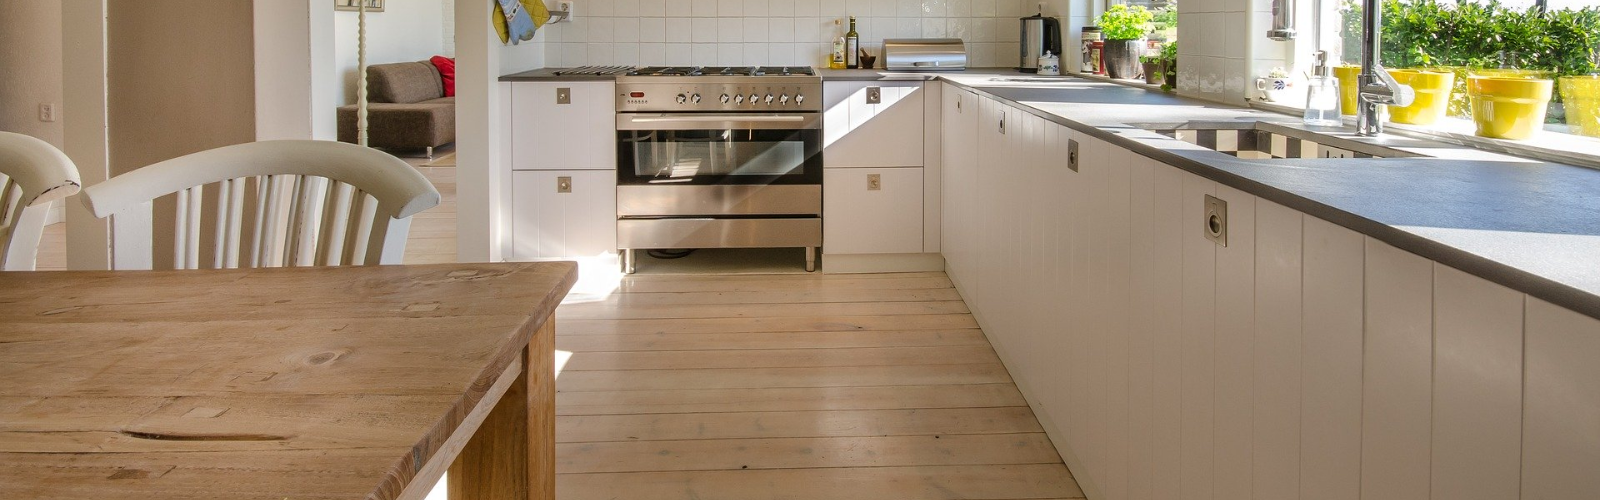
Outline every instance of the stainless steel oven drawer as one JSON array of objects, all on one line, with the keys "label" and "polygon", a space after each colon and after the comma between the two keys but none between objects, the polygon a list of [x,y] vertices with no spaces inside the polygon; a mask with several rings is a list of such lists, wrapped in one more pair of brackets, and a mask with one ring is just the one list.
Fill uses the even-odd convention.
[{"label": "stainless steel oven drawer", "polygon": [[617,188],[618,215],[624,217],[654,217],[732,215],[820,215],[822,210],[822,188],[817,185],[660,185],[650,186],[624,185]]},{"label": "stainless steel oven drawer", "polygon": [[622,219],[618,221],[617,235],[619,248],[624,249],[742,248],[781,248],[820,247],[822,243],[822,224],[820,218],[748,219],[679,218],[675,219]]}]

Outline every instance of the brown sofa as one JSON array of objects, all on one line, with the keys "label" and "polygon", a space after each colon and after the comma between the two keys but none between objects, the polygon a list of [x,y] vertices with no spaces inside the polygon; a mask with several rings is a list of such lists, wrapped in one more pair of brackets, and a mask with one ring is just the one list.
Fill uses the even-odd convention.
[{"label": "brown sofa", "polygon": [[[375,65],[368,67],[369,111],[368,144],[373,147],[402,150],[427,150],[431,158],[433,148],[453,143],[455,139],[455,97],[445,97],[440,73],[431,62],[423,61]],[[341,142],[357,143],[357,105],[338,107],[338,137]]]}]

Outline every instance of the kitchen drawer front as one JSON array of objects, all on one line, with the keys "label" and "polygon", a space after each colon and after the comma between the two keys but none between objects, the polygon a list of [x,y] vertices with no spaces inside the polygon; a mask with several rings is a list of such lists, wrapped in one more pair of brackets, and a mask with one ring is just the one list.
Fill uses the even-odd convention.
[{"label": "kitchen drawer front", "polygon": [[[616,169],[615,86],[613,82],[515,82],[512,89],[510,138],[512,153],[511,163],[514,170],[612,170]],[[564,94],[571,103],[557,103]]]},{"label": "kitchen drawer front", "polygon": [[[611,171],[577,170],[573,171],[529,171],[513,172],[513,211],[512,217],[513,259],[520,261],[593,257],[616,253],[616,187],[614,175]],[[560,192],[564,186],[569,192]]]},{"label": "kitchen drawer front", "polygon": [[[922,82],[830,82],[825,85],[824,149],[824,165],[829,168],[850,167],[864,168],[879,167],[915,167],[924,165],[924,131],[926,117]],[[876,87],[882,99],[878,104],[869,104],[869,94]]]},{"label": "kitchen drawer front", "polygon": [[762,248],[818,247],[822,241],[821,219],[813,218],[736,219],[683,218],[679,219],[625,219],[616,221],[619,247],[633,249]]},{"label": "kitchen drawer front", "polygon": [[919,168],[853,168],[826,170],[824,178],[825,254],[914,254],[923,252],[923,170]]}]

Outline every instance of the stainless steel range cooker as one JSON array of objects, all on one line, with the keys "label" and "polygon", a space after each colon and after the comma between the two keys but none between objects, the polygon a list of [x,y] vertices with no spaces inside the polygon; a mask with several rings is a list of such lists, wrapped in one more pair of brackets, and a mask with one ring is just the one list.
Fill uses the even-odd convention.
[{"label": "stainless steel range cooker", "polygon": [[618,243],[625,272],[634,273],[638,250],[725,248],[806,248],[806,271],[815,271],[816,249],[822,245],[822,80],[811,67],[646,67],[617,79],[618,191]]}]

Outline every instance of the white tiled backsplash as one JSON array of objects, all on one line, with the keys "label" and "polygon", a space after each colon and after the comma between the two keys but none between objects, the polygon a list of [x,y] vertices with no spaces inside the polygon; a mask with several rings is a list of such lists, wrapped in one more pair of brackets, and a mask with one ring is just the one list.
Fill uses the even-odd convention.
[{"label": "white tiled backsplash", "polygon": [[[848,16],[857,16],[862,45],[875,55],[880,55],[883,38],[955,37],[967,40],[971,67],[1017,66],[1018,62],[1019,18],[1037,12],[1040,1],[1016,0],[577,0],[575,21],[551,25],[545,29],[546,65],[553,67],[592,65],[802,65],[825,66],[833,38],[844,34]],[[1061,15],[1049,6],[1067,3],[1061,0],[1051,0],[1045,14]]]}]

